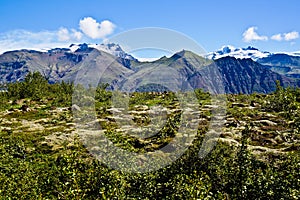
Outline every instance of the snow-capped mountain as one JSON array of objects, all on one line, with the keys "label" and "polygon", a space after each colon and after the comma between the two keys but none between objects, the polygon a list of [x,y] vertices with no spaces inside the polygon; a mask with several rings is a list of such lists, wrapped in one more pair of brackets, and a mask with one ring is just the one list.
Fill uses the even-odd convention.
[{"label": "snow-capped mountain", "polygon": [[265,51],[261,51],[256,48],[249,46],[246,48],[236,48],[230,45],[226,45],[228,46],[224,46],[220,49],[214,52],[209,53],[206,55],[206,59],[207,58],[215,60],[220,58],[230,56],[228,57],[243,58],[250,58],[255,61],[259,59],[267,57],[271,55],[272,55],[272,53]]},{"label": "snow-capped mountain", "polygon": [[[280,80],[284,86],[300,86],[300,82],[294,78],[300,78],[300,57],[294,57],[283,54],[276,54],[254,61],[250,59],[239,60],[233,57],[226,57],[215,60],[216,66],[206,59],[192,52],[184,50],[176,53],[170,57],[164,57],[154,62],[140,63],[127,59],[117,58],[106,53],[92,51],[96,48],[121,57],[130,58],[132,57],[121,50],[119,46],[114,44],[108,45],[95,45],[81,44],[79,45],[72,45],[68,48],[55,48],[44,52],[32,50],[19,50],[7,52],[0,55],[0,83],[7,83],[19,81],[23,81],[28,73],[34,71],[38,71],[46,77],[50,83],[54,83],[62,81],[71,82],[76,81],[78,71],[85,66],[91,70],[96,71],[107,67],[101,79],[102,83],[110,83],[110,89],[116,88],[122,88],[122,84],[130,80],[134,83],[146,83],[150,81],[144,79],[146,74],[155,76],[159,74],[159,80],[166,82],[171,78],[175,86],[181,86],[180,80],[184,77],[193,88],[205,88],[215,84],[214,80],[208,79],[203,76],[206,72],[216,74],[214,70],[215,66],[222,76],[216,78],[223,81],[224,87],[226,93],[246,93],[259,92],[266,93],[274,91],[276,87],[275,80]],[[229,55],[240,55],[245,52],[254,52],[259,56],[259,51],[252,48],[242,50],[225,49],[218,54]],[[96,73],[90,75],[88,78],[92,80],[100,80]],[[115,63],[109,67],[105,66],[110,61]],[[203,68],[209,71],[200,72]],[[83,75],[80,79],[87,79]],[[168,65],[168,69],[164,66],[164,65]],[[162,65],[162,69],[157,67]],[[175,69],[176,73],[171,72]]]},{"label": "snow-capped mountain", "polygon": [[85,44],[71,44],[69,48],[71,52],[75,52],[79,50],[85,50],[89,48],[92,48],[97,49],[118,57],[125,59],[132,60],[136,60],[134,57],[122,50],[122,48],[117,44],[112,43],[104,44],[89,44],[83,43]]}]

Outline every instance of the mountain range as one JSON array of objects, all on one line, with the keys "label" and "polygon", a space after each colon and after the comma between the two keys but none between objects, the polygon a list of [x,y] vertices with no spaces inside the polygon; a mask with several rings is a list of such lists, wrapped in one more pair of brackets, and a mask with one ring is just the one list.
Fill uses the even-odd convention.
[{"label": "mountain range", "polygon": [[140,90],[152,90],[160,85],[165,89],[174,90],[182,90],[200,88],[217,93],[243,93],[247,94],[256,92],[261,93],[270,93],[276,89],[276,80],[279,80],[283,86],[297,87],[300,86],[300,55],[287,53],[272,53],[259,50],[253,47],[241,48],[235,48],[231,46],[226,46],[215,52],[210,53],[205,56],[200,56],[190,51],[184,50],[176,53],[170,57],[163,57],[155,61],[149,62],[141,62],[129,54],[123,51],[118,44],[73,44],[66,48],[56,48],[45,51],[25,50],[27,49],[6,52],[0,55],[0,81],[2,84],[19,81],[23,81],[27,73],[31,71],[38,71],[44,75],[50,83],[65,81],[71,82],[75,81],[88,84],[101,82],[109,84],[109,89],[117,89],[129,91]]}]

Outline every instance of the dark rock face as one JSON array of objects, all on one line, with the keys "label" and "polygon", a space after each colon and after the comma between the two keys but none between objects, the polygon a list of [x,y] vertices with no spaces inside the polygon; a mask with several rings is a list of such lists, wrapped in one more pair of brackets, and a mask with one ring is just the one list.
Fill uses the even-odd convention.
[{"label": "dark rock face", "polygon": [[19,61],[21,62],[16,61],[14,62],[5,62],[0,65],[0,74],[1,80],[0,78],[0,83],[11,82],[19,81],[23,81],[26,75],[29,71],[28,66],[26,66],[26,61]]},{"label": "dark rock face", "polygon": [[258,59],[257,62],[268,67],[269,68],[273,71],[284,75],[288,77],[295,78],[300,78],[300,57],[298,56],[293,56],[285,54],[274,54],[264,58]]},{"label": "dark rock face", "polygon": [[[215,93],[242,93],[247,94],[256,92],[259,93],[270,93],[276,89],[276,80],[279,80],[283,86],[289,86],[294,87],[299,85],[299,81],[275,72],[271,70],[271,68],[249,59],[238,59],[231,57],[225,57],[214,61],[203,58],[189,51],[182,51],[175,54],[169,58],[164,57],[156,61],[144,63],[135,60],[119,57],[89,47],[83,43],[77,51],[73,52],[68,49],[63,48],[52,49],[47,52],[43,52],[24,50],[8,52],[0,55],[0,83],[23,81],[26,75],[30,71],[39,71],[47,78],[50,83],[62,81],[74,81],[77,73],[82,67],[96,71],[101,69],[104,73],[100,80],[109,84],[109,89],[122,88],[122,85],[130,80],[130,84],[133,85],[140,83],[139,87],[144,89],[151,85],[151,80],[156,77],[163,83],[172,81],[175,89],[189,88],[186,85],[193,89],[198,88],[203,88]],[[292,61],[285,57],[281,59],[277,55],[278,63],[290,63],[298,64],[295,59]],[[259,62],[271,63],[275,63],[274,59]],[[93,79],[97,80],[96,73]],[[149,86],[143,86],[144,83]]]},{"label": "dark rock face", "polygon": [[[216,60],[214,64],[216,65],[220,75],[216,75],[216,78],[221,78],[223,83],[224,87],[226,93],[233,93],[237,94],[239,93],[248,94],[256,92],[259,93],[270,93],[276,89],[276,80],[279,80],[283,86],[289,86],[294,87],[298,85],[295,80],[291,79],[272,71],[264,66],[257,63],[250,59],[238,59],[231,57],[227,57]],[[191,78],[191,84],[195,87],[203,87],[203,84],[201,76],[204,76],[197,73]]]},{"label": "dark rock face", "polygon": [[228,93],[242,93],[247,94],[255,92],[262,93],[268,93],[274,91],[276,88],[276,80],[278,80],[285,86],[294,86],[297,84],[293,80],[274,72],[255,62],[250,59],[237,59],[227,57],[229,58],[225,58],[217,60],[216,63],[221,74],[225,75],[223,79],[225,87],[225,91]]}]

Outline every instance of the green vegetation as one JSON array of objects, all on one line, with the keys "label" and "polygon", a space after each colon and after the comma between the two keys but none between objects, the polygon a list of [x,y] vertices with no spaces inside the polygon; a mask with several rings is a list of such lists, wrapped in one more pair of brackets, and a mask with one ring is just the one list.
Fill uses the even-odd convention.
[{"label": "green vegetation", "polygon": [[[214,149],[203,159],[199,158],[198,153],[207,130],[211,115],[210,95],[200,90],[196,90],[195,94],[199,102],[198,110],[201,118],[195,139],[188,149],[181,157],[170,165],[156,171],[145,173],[126,173],[108,167],[99,161],[88,152],[80,139],[76,134],[71,108],[74,85],[67,83],[48,84],[46,80],[38,73],[31,73],[26,78],[24,82],[7,85],[8,92],[0,94],[1,101],[0,122],[0,199],[299,199],[300,193],[300,89],[285,89],[277,85],[277,92],[267,95],[256,94],[248,95],[227,95],[228,103],[226,121],[221,135]],[[132,152],[152,152],[158,150],[172,140],[178,133],[179,124],[182,113],[176,94],[169,92],[137,92],[130,94],[128,104],[128,111],[133,117],[134,124],[140,128],[151,123],[149,111],[154,106],[169,108],[165,111],[167,117],[165,125],[157,134],[147,138],[138,138],[127,132],[118,122],[116,116],[120,118],[117,108],[113,108],[112,102],[113,92],[105,90],[106,85],[100,85],[96,90],[94,102],[97,118],[107,137],[117,146]],[[125,101],[121,94],[116,96],[118,102]],[[81,91],[84,87],[76,86]],[[88,88],[86,94],[91,93]]]}]

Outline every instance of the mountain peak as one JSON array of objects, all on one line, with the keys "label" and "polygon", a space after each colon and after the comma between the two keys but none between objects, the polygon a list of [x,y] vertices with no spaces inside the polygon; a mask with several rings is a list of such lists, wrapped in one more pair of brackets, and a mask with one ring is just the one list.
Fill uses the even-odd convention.
[{"label": "mountain peak", "polygon": [[197,54],[189,50],[184,49],[176,53],[171,57],[175,58],[179,58],[183,57],[187,58],[198,57],[202,57]]},{"label": "mountain peak", "polygon": [[130,60],[136,60],[134,57],[124,51],[123,50],[120,45],[114,43],[96,44],[88,44],[84,43],[82,44],[71,44],[69,48],[72,52],[80,51],[84,51],[90,49],[96,49],[100,51],[103,51],[112,55],[122,58]]},{"label": "mountain peak", "polygon": [[267,57],[271,55],[271,53],[265,51],[261,51],[255,47],[249,46],[245,48],[235,48],[234,46],[228,45],[226,46],[224,46],[220,49],[214,52],[212,52],[206,55],[207,58],[215,60],[220,58],[230,56],[230,57],[241,58],[241,59],[246,58],[250,58],[253,60],[257,60],[261,58]]},{"label": "mountain peak", "polygon": [[175,53],[174,55],[177,55],[182,57],[191,53],[193,53],[184,49],[183,49],[180,51]]},{"label": "mountain peak", "polygon": [[258,51],[260,50],[256,48],[251,46],[246,47],[248,48],[241,48],[246,51],[247,50],[253,50]]}]

